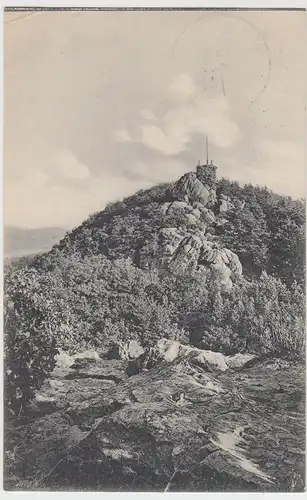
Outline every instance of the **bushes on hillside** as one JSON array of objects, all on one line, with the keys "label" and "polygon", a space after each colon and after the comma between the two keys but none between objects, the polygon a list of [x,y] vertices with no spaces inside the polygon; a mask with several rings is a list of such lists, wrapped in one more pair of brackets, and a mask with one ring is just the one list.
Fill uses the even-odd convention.
[{"label": "bushes on hillside", "polygon": [[33,397],[35,390],[39,388],[55,364],[54,356],[57,352],[55,336],[58,324],[57,311],[53,311],[54,304],[48,304],[47,286],[45,290],[45,296],[40,295],[38,275],[34,269],[25,268],[15,271],[14,269],[6,275],[4,304],[5,310],[4,333],[4,369],[5,375],[4,379],[5,397],[9,414],[20,415],[28,401]]},{"label": "bushes on hillside", "polygon": [[243,211],[231,211],[226,214],[227,222],[220,232],[219,236],[223,244],[238,254],[242,262],[246,274],[259,277],[262,269],[282,280],[288,287],[295,281],[303,286],[305,274],[305,205],[303,200],[294,200],[289,197],[278,195],[263,187],[248,185],[240,187],[238,183],[221,179],[218,184],[218,192],[225,194],[233,200],[238,198],[247,201]]},{"label": "bushes on hillside", "polygon": [[140,190],[133,195],[129,197],[124,200],[129,207],[134,206],[149,204],[155,202],[162,203],[172,201],[173,197],[172,192],[173,183],[161,183],[156,185],[155,185],[148,189],[144,190]]},{"label": "bushes on hillside", "polygon": [[242,278],[231,290],[221,290],[218,285],[212,284],[210,299],[200,305],[199,310],[194,312],[193,322],[190,323],[191,341],[204,348],[221,351],[227,354],[234,354],[238,352],[284,356],[291,356],[297,358],[303,358],[305,350],[304,291],[299,285],[295,284],[289,290],[281,280],[263,273],[260,280],[248,281]]},{"label": "bushes on hillside", "polygon": [[[278,279],[263,274],[260,280],[247,281],[243,278],[239,279],[231,290],[224,290],[209,271],[197,272],[182,278],[163,271],[144,271],[134,266],[130,258],[112,261],[101,255],[81,259],[77,256],[72,260],[59,254],[57,264],[41,273],[32,269],[15,271],[6,282],[6,295],[12,306],[6,310],[7,337],[9,341],[8,350],[15,349],[16,343],[9,333],[13,330],[21,337],[30,332],[31,342],[37,343],[41,339],[48,339],[46,346],[55,338],[58,347],[72,351],[88,348],[103,349],[110,343],[135,338],[145,346],[152,346],[161,337],[180,340],[190,338],[190,342],[194,345],[230,354],[242,351],[283,355],[288,353],[297,356],[304,351],[304,294],[302,288],[295,283],[290,290]],[[27,286],[19,286],[26,278]]]}]

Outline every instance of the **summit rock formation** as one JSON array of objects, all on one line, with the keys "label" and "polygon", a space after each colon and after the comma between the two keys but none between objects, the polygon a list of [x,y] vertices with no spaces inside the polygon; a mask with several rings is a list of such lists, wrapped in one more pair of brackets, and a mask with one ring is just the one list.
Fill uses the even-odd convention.
[{"label": "summit rock formation", "polygon": [[207,231],[213,226],[217,224],[221,213],[231,209],[233,205],[222,197],[220,198],[221,204],[217,201],[216,186],[216,167],[212,165],[197,166],[197,173],[191,172],[183,175],[175,184],[172,190],[172,201],[163,204],[161,208],[162,220],[163,224],[163,216],[185,216],[185,227],[168,227],[160,229],[156,239],[156,235],[139,249],[140,261],[140,266],[144,268],[166,266],[173,272],[179,274],[196,270],[200,270],[204,267],[209,268],[216,273],[226,287],[232,287],[232,278],[242,275],[242,267],[238,256],[229,249],[221,247],[217,241],[211,241]]}]

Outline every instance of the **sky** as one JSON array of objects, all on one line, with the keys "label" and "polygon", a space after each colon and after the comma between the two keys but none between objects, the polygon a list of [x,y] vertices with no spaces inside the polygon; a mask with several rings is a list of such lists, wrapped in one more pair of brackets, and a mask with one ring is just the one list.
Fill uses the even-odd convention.
[{"label": "sky", "polygon": [[266,185],[276,192],[297,198],[305,196],[305,173],[306,139],[305,114],[307,86],[307,17],[305,12],[242,11],[146,12],[137,11],[85,12],[4,13],[4,225],[23,228],[76,227],[92,213],[103,209],[108,202],[117,200],[156,183],[174,181],[184,173],[195,169],[198,162],[205,163],[205,135],[209,137],[209,156],[218,167],[218,175],[244,183]]}]

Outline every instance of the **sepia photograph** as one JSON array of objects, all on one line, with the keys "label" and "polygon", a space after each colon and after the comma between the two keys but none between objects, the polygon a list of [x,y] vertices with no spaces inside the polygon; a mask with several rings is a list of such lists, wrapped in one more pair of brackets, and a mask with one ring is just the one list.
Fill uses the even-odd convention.
[{"label": "sepia photograph", "polygon": [[3,405],[3,487],[6,492],[233,492],[286,493],[305,492],[306,410],[305,245],[307,53],[307,17],[304,9],[97,8],[5,7],[3,15]]}]

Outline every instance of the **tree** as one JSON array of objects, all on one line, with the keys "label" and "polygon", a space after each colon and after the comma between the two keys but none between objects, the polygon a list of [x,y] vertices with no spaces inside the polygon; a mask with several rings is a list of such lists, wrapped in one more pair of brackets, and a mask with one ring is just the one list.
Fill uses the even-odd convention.
[{"label": "tree", "polygon": [[250,202],[243,210],[239,211],[234,210],[229,213],[227,220],[222,229],[220,237],[223,245],[237,254],[246,273],[252,276],[259,277],[262,270],[266,270],[269,258],[268,249],[269,234],[264,214],[260,206],[255,202]]},{"label": "tree", "polygon": [[20,414],[26,405],[34,395],[35,390],[39,388],[55,364],[55,356],[57,352],[55,337],[51,333],[55,325],[55,319],[52,313],[52,304],[47,315],[46,299],[42,302],[38,293],[39,283],[37,272],[33,269],[24,268],[19,270],[12,270],[6,277],[4,303],[5,312],[4,321],[4,344],[5,394],[9,414]]}]

